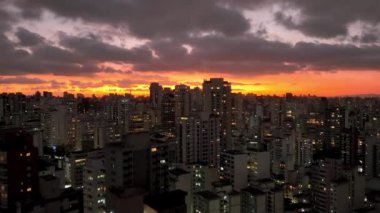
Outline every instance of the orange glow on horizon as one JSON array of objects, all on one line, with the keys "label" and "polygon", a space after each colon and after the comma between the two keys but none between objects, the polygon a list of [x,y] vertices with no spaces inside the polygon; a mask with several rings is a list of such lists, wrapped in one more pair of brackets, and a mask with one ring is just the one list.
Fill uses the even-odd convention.
[{"label": "orange glow on horizon", "polygon": [[380,94],[380,83],[377,82],[380,77],[380,72],[374,71],[341,71],[339,72],[297,72],[293,73],[250,76],[236,75],[220,73],[209,73],[197,72],[189,73],[171,72],[158,74],[151,72],[125,75],[121,73],[115,74],[109,74],[101,73],[92,77],[84,76],[75,76],[75,77],[47,75],[28,75],[23,77],[43,79],[46,82],[39,84],[4,84],[0,85],[1,92],[22,92],[25,94],[32,94],[37,91],[50,91],[59,96],[65,91],[76,94],[81,93],[87,96],[94,94],[98,96],[106,95],[110,93],[124,94],[129,93],[139,96],[145,96],[149,95],[149,83],[155,81],[160,83],[164,86],[173,88],[177,84],[183,83],[193,87],[197,86],[201,87],[203,80],[213,77],[223,77],[232,84],[233,92],[250,93],[261,95],[282,95],[287,92],[291,92],[297,95],[306,95],[331,96],[369,94]]}]

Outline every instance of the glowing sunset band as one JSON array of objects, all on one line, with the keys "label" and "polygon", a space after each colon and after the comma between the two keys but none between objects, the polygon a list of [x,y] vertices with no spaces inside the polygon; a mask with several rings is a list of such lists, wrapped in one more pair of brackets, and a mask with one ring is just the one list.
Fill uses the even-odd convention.
[{"label": "glowing sunset band", "polygon": [[100,96],[111,93],[141,95],[145,96],[149,94],[148,86],[150,82],[156,81],[167,87],[174,87],[174,85],[182,83],[187,84],[193,87],[197,86],[201,87],[203,80],[212,77],[223,77],[232,83],[233,92],[252,93],[263,95],[281,95],[287,92],[291,92],[298,95],[303,94],[305,95],[310,94],[321,96],[357,95],[368,94],[380,94],[380,72],[372,71],[341,71],[339,72],[299,72],[287,74],[266,75],[254,76],[245,76],[217,73],[203,73],[198,72],[190,73],[168,72],[158,74],[152,73],[142,73],[138,75],[112,74],[98,74],[92,77],[84,76],[74,77],[47,75],[30,75],[21,77],[28,79],[40,79],[44,81],[40,82],[10,82],[5,82],[9,79],[16,79],[19,77],[13,76],[4,77],[0,86],[1,92],[22,92],[26,94],[32,94],[38,91],[50,91],[57,95],[61,95],[65,91],[72,93],[82,93],[88,96],[93,94]]}]

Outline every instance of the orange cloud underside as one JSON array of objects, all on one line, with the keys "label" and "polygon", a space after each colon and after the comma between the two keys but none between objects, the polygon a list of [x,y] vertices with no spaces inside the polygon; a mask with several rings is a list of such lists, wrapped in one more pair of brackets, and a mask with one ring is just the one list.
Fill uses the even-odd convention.
[{"label": "orange cloud underside", "polygon": [[[310,94],[322,96],[354,95],[363,94],[380,94],[380,72],[372,71],[342,71],[340,72],[300,72],[285,74],[250,76],[241,76],[236,74],[221,74],[198,72],[189,73],[171,72],[166,73],[162,72],[158,74],[149,72],[137,74],[130,74],[126,76],[125,74],[98,74],[92,77],[87,77],[83,76],[77,77],[58,76],[48,75],[28,75],[23,77],[43,79],[47,83],[29,85],[27,84],[4,84],[0,85],[0,91],[5,92],[22,92],[26,94],[32,94],[39,89],[41,91],[46,90],[51,91],[56,95],[60,95],[65,91],[73,93],[82,93],[86,95],[90,95],[94,94],[99,96],[111,93],[119,93],[117,94],[131,93],[135,95],[149,95],[148,87],[150,82],[157,81],[166,86],[172,87],[177,83],[184,83],[193,86],[201,86],[203,80],[212,77],[223,77],[232,83],[232,87],[235,92],[276,95],[281,95],[287,92],[291,92],[295,94]],[[55,83],[50,83],[55,80]]]}]

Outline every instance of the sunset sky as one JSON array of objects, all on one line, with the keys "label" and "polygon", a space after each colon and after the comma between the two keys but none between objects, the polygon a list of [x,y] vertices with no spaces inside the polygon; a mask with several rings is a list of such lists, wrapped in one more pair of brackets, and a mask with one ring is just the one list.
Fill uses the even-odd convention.
[{"label": "sunset sky", "polygon": [[223,77],[232,83],[234,92],[281,95],[288,92],[326,96],[380,94],[380,0],[192,0],[4,0],[0,3],[0,92],[22,92],[26,94],[47,90],[59,96],[65,91],[86,94],[131,93],[137,95],[146,95],[150,82],[157,81],[167,87],[182,83],[192,86],[201,86],[203,80],[212,77]]}]

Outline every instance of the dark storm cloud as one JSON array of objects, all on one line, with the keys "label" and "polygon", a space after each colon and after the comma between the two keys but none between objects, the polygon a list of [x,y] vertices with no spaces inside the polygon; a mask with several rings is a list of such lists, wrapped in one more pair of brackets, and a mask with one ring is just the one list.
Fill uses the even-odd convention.
[{"label": "dark storm cloud", "polygon": [[358,42],[366,44],[371,44],[378,43],[380,40],[380,31],[379,26],[375,27],[365,27],[360,35],[353,36],[353,38],[352,38],[354,42]]},{"label": "dark storm cloud", "polygon": [[152,57],[152,52],[145,48],[137,48],[127,49],[115,46],[102,42],[99,38],[92,36],[86,38],[80,37],[69,36],[62,34],[60,42],[61,45],[71,49],[74,52],[78,54],[91,60],[102,61],[115,61],[124,62],[145,61],[149,61]]},{"label": "dark storm cloud", "polygon": [[103,23],[128,27],[131,33],[139,37],[147,38],[160,37],[170,37],[174,35],[181,35],[192,32],[213,31],[219,32],[228,35],[235,35],[243,33],[249,29],[249,25],[248,21],[239,11],[221,6],[218,1],[214,0],[168,0],[162,1],[140,0],[78,0],[74,1],[64,0],[60,1],[42,0],[36,0],[32,1],[26,0],[17,0],[16,4],[23,9],[24,12],[33,11],[28,13],[37,14],[45,8],[59,15],[72,19],[79,18],[89,22]]},{"label": "dark storm cloud", "polygon": [[368,46],[358,47],[351,45],[334,45],[300,42],[295,45],[274,41],[270,41],[250,35],[240,37],[209,36],[197,38],[192,38],[185,41],[187,45],[192,47],[191,53],[187,53],[186,50],[179,41],[175,41],[153,42],[150,46],[158,57],[149,63],[135,64],[135,70],[180,70],[189,71],[193,70],[200,71],[231,72],[229,73],[237,72],[251,74],[278,73],[285,72],[290,72],[298,70],[324,70],[328,71],[333,70],[376,70],[380,69],[380,46]]},{"label": "dark storm cloud", "polygon": [[0,77],[0,84],[41,84],[46,83],[46,81],[36,78],[19,77],[15,77],[3,78]]},{"label": "dark storm cloud", "polygon": [[[380,70],[380,46],[368,45],[359,47],[352,45],[335,45],[300,42],[294,45],[277,41],[269,41],[252,34],[247,34],[243,36],[228,37],[220,35],[213,35],[198,37],[186,37],[182,39],[171,39],[155,40],[136,48],[126,49],[108,44],[93,36],[84,37],[76,37],[63,34],[60,41],[61,47],[54,46],[48,42],[44,42],[30,48],[31,51],[18,50],[5,36],[0,37],[0,45],[6,54],[0,60],[0,70],[2,75],[13,74],[36,74],[51,73],[59,75],[89,75],[99,72],[122,72],[122,71],[97,64],[108,62],[131,64],[134,71],[193,71],[216,72],[237,73],[253,75],[292,72],[299,70],[318,70],[323,71],[346,70]],[[132,73],[128,69],[126,73]]]},{"label": "dark storm cloud", "polygon": [[[313,43],[299,42],[294,45],[278,41],[269,41],[262,37],[267,33],[265,25],[258,29],[256,34],[249,33],[250,27],[249,22],[243,15],[242,8],[258,9],[275,3],[282,6],[283,12],[278,12],[275,16],[276,20],[288,28],[298,30],[307,35],[328,38],[347,34],[347,25],[358,20],[374,25],[380,21],[379,4],[377,0],[336,0],[332,1],[322,0],[286,0],[282,1],[272,0],[256,0],[252,1],[244,0],[229,1],[225,0],[168,0],[162,1],[140,0],[78,0],[74,1],[66,0],[57,1],[45,0],[17,0],[16,5],[21,8],[25,17],[37,19],[45,8],[58,16],[70,19],[80,19],[87,23],[106,24],[117,27],[126,27],[131,33],[139,38],[149,38],[148,43],[132,48],[125,48],[107,43],[97,31],[89,35],[80,37],[61,33],[57,42],[49,41],[41,35],[24,28],[18,28],[14,34],[20,42],[11,41],[5,34],[10,32],[10,24],[16,20],[8,12],[0,8],[0,15],[5,16],[0,21],[0,48],[2,52],[0,59],[0,75],[44,74],[49,73],[59,75],[91,75],[98,72],[119,73],[131,74],[135,71],[193,71],[239,73],[253,75],[290,72],[301,70],[319,70],[323,71],[346,70],[380,70],[380,47],[372,43],[378,41],[375,37],[377,31],[366,30],[364,34],[354,39],[366,44],[359,47],[354,45]],[[121,70],[105,66],[105,62],[132,66],[132,70]],[[292,16],[289,10],[299,11],[301,18]]]},{"label": "dark storm cloud", "polygon": [[16,36],[17,36],[19,40],[19,44],[23,46],[34,46],[43,43],[44,39],[43,37],[38,34],[34,33],[31,32],[24,28],[18,28],[17,33],[16,31]]},{"label": "dark storm cloud", "polygon": [[6,1],[2,2],[0,2],[0,32],[2,32],[10,29],[10,25],[14,20],[15,22],[15,17],[13,16],[12,15],[9,11],[5,10]]},{"label": "dark storm cloud", "polygon": [[357,21],[365,22],[371,24],[376,24],[380,22],[380,1],[376,0],[319,0],[288,0],[284,1],[278,1],[287,7],[300,11],[300,20],[295,21],[295,17],[288,16],[280,12],[276,15],[277,21],[290,29],[295,29],[301,31],[306,35],[325,38],[330,38],[338,36],[345,36],[347,33],[347,26]]},{"label": "dark storm cloud", "polygon": [[[29,51],[16,48],[19,44],[11,42],[4,34],[0,34],[0,47],[2,51],[2,57],[0,57],[0,71],[1,75],[12,75],[33,73],[38,74],[50,73],[60,75],[90,75],[104,70],[106,72],[116,72],[117,70],[104,66],[99,66],[100,63],[114,61],[112,62],[129,63],[140,61],[149,61],[152,57],[151,50],[144,48],[138,48],[126,49],[114,46],[103,42],[93,37],[84,38],[62,35],[60,41],[61,47],[55,46],[36,33],[23,31],[23,34],[27,34],[29,40],[25,42],[25,35],[22,36],[24,40],[19,42],[30,46]],[[16,34],[20,37],[20,29]],[[35,39],[30,39],[31,35]]]}]

